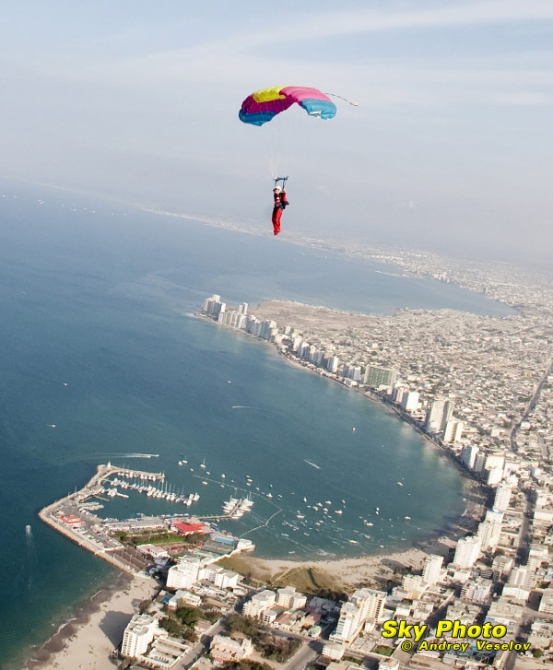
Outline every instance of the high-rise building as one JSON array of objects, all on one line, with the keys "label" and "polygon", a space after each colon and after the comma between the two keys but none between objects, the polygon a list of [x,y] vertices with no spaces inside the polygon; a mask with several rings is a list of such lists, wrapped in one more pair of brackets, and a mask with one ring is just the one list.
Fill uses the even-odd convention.
[{"label": "high-rise building", "polygon": [[339,618],[335,631],[330,636],[330,641],[340,641],[348,643],[352,641],[358,636],[363,624],[360,614],[360,610],[352,602],[345,602],[341,608]]},{"label": "high-rise building", "polygon": [[377,389],[386,387],[391,388],[397,380],[398,376],[398,371],[394,369],[381,368],[369,365],[366,369],[364,377],[364,383],[369,387]]},{"label": "high-rise building", "polygon": [[423,580],[428,584],[435,584],[440,580],[443,562],[443,557],[438,555],[431,554],[425,559],[422,576]]},{"label": "high-rise building", "polygon": [[498,485],[501,481],[503,477],[503,468],[494,468],[490,469],[485,469],[485,480],[488,486],[494,486]]},{"label": "high-rise building", "polygon": [[477,536],[468,536],[458,541],[454,557],[453,563],[461,568],[471,568],[478,558],[481,548],[481,538]]},{"label": "high-rise building", "polygon": [[382,618],[384,606],[387,593],[365,588],[356,590],[348,602],[343,604],[341,609],[339,618],[336,629],[330,637],[330,641],[349,643],[355,639],[359,634],[365,622],[369,619],[377,621]]},{"label": "high-rise building", "polygon": [[479,452],[479,446],[464,446],[461,452],[461,460],[465,465],[469,469],[474,469],[476,458]]},{"label": "high-rise building", "polygon": [[473,468],[474,472],[481,472],[483,471],[486,458],[486,454],[481,452],[476,455],[476,457],[474,462],[474,466]]},{"label": "high-rise building", "polygon": [[497,488],[493,506],[494,510],[501,511],[506,511],[509,506],[512,490],[510,486],[505,483],[500,483]]},{"label": "high-rise building", "polygon": [[329,371],[334,374],[337,372],[340,362],[338,357],[334,355],[327,360],[327,364],[326,366]]},{"label": "high-rise building", "polygon": [[393,391],[392,398],[394,402],[401,405],[403,397],[408,393],[408,389],[404,386],[396,386]]},{"label": "high-rise building", "polygon": [[145,614],[135,614],[125,629],[121,649],[121,654],[127,658],[135,658],[147,651],[149,644],[153,641],[154,633],[158,627],[157,622],[152,616]]},{"label": "high-rise building", "polygon": [[368,619],[380,620],[382,615],[387,595],[385,592],[366,588],[362,588],[355,591],[351,597],[350,601],[361,610],[361,616],[364,622]]},{"label": "high-rise building", "polygon": [[180,558],[177,564],[169,569],[167,577],[167,588],[172,589],[187,589],[194,585],[198,580],[200,568],[202,567],[202,560],[200,556],[186,554]]},{"label": "high-rise building", "polygon": [[310,350],[310,346],[308,342],[302,341],[299,346],[297,352],[298,357],[302,359],[308,359],[309,354]]},{"label": "high-rise building", "polygon": [[493,454],[493,453],[486,456],[485,465],[485,470],[499,469],[503,470],[505,463],[505,456],[502,454]]},{"label": "high-rise building", "polygon": [[446,424],[451,418],[454,408],[454,403],[448,400],[440,399],[433,402],[426,415],[425,430],[430,433],[435,434],[441,433],[444,429]]},{"label": "high-rise building", "polygon": [[511,572],[507,584],[503,587],[502,595],[521,600],[528,600],[532,588],[533,574],[528,566],[516,566]]},{"label": "high-rise building", "polygon": [[454,444],[459,443],[462,437],[463,427],[464,429],[464,422],[455,420],[450,420],[446,422],[444,429],[443,442],[447,444],[453,443]]},{"label": "high-rise building", "polygon": [[419,405],[419,393],[416,391],[409,391],[408,393],[404,394],[401,401],[401,405],[404,410],[408,412],[412,412],[417,410]]},{"label": "high-rise building", "polygon": [[501,533],[503,518],[503,512],[488,510],[484,521],[479,524],[477,535],[481,540],[481,551],[494,551],[499,542]]},{"label": "high-rise building", "polygon": [[356,382],[360,382],[362,379],[361,371],[361,367],[359,366],[349,365],[348,377]]},{"label": "high-rise building", "polygon": [[276,322],[272,320],[266,320],[262,322],[260,335],[261,339],[270,340],[271,336],[271,330],[276,328]]}]

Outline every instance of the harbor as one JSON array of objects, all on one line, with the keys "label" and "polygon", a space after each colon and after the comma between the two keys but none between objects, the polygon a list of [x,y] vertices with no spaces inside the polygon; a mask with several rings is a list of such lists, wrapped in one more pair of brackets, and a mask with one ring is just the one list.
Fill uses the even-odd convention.
[{"label": "harbor", "polygon": [[219,521],[225,519],[238,519],[252,508],[254,503],[249,497],[243,499],[232,497],[224,504],[222,513],[206,516],[192,516],[188,513],[151,516],[142,515],[124,520],[100,517],[94,513],[104,508],[102,502],[114,497],[129,498],[128,494],[120,492],[119,488],[144,494],[149,497],[161,498],[168,502],[181,503],[188,507],[199,500],[199,493],[178,494],[167,486],[164,472],[156,473],[115,466],[109,462],[97,466],[96,472],[85,486],[40,510],[39,519],[72,541],[121,570],[132,575],[143,575],[152,562],[151,557],[141,549],[123,541],[123,535],[151,537],[151,534],[167,534],[169,544],[176,546],[180,539],[184,544],[184,537],[178,537],[183,527],[191,527],[208,538],[215,534],[228,541],[229,554],[254,547],[250,540],[239,540],[223,533],[209,525],[209,521]]}]

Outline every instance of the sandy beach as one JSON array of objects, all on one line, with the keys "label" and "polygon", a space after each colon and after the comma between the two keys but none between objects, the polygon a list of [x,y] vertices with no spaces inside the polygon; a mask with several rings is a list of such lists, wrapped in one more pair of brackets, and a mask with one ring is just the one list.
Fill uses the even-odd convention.
[{"label": "sandy beach", "polygon": [[[382,587],[389,581],[410,570],[416,571],[421,569],[428,552],[415,548],[404,551],[390,554],[332,560],[302,561],[257,558],[250,554],[238,555],[224,561],[225,565],[255,580],[274,586],[294,585],[300,590],[311,592],[321,589],[350,593],[359,586]],[[447,549],[447,538],[440,538]]]},{"label": "sandy beach", "polygon": [[157,585],[153,579],[121,575],[113,586],[95,594],[76,616],[62,626],[46,643],[36,650],[26,666],[26,670],[40,670],[46,668],[60,670],[113,670],[116,664],[110,659],[110,655],[121,642],[124,630],[133,615],[138,612],[140,602],[153,596],[157,591]]}]

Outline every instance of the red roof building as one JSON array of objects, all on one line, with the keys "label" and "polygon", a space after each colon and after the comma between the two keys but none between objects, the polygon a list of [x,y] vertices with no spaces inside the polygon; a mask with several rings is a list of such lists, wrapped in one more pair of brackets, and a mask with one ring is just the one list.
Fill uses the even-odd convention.
[{"label": "red roof building", "polygon": [[83,523],[82,519],[77,516],[73,515],[64,515],[59,517],[60,520],[67,525],[74,527],[82,525]]},{"label": "red roof building", "polygon": [[173,522],[172,527],[180,534],[184,536],[199,533],[205,534],[210,532],[210,528],[204,524],[198,523]]}]

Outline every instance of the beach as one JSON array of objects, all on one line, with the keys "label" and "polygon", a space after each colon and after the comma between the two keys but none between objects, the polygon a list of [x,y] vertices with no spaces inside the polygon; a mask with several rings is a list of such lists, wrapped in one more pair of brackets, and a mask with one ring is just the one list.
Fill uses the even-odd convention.
[{"label": "beach", "polygon": [[35,651],[26,666],[26,670],[40,670],[44,668],[60,670],[113,670],[115,663],[109,658],[113,651],[120,645],[125,627],[138,609],[141,602],[154,596],[158,590],[156,582],[152,578],[138,577],[134,578],[121,574],[113,585],[96,593],[90,600],[74,617],[60,627],[56,633],[43,645]]},{"label": "beach", "polygon": [[[388,554],[331,560],[301,561],[257,558],[249,554],[240,555],[224,560],[224,565],[242,573],[254,582],[258,581],[273,586],[295,585],[300,591],[303,587],[308,593],[319,590],[340,591],[347,593],[353,592],[355,588],[364,586],[377,588],[384,587],[387,582],[409,571],[421,570],[425,559],[428,553],[417,547],[405,551]],[[447,547],[447,538],[440,538],[441,542]]]}]

